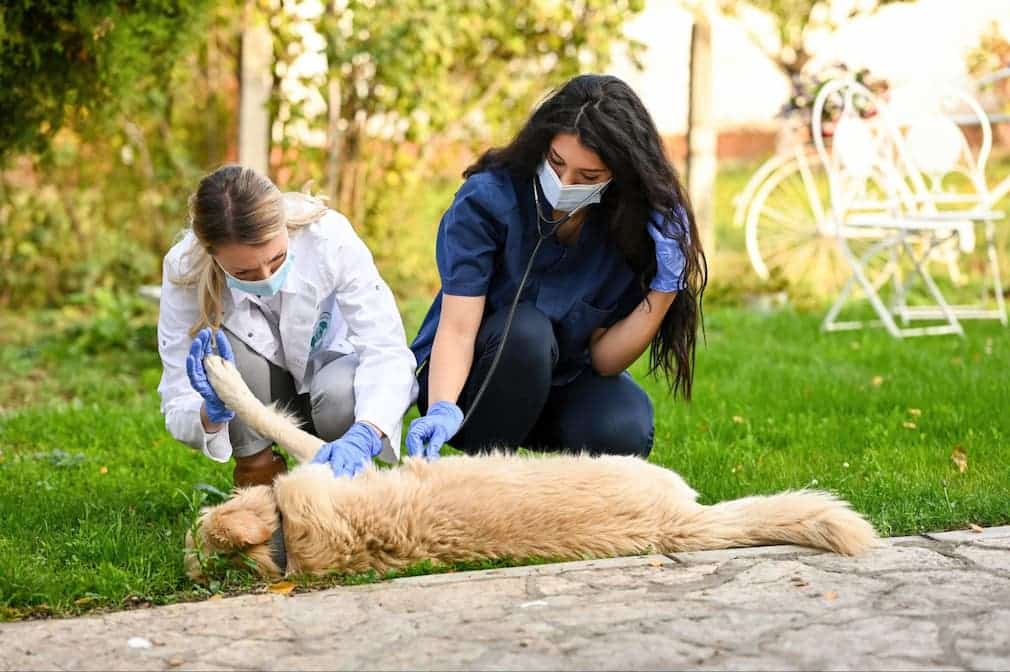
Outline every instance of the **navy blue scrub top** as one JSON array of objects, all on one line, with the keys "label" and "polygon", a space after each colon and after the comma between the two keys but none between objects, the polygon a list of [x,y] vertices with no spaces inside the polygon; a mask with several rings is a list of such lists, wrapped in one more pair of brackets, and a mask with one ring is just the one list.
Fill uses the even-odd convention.
[{"label": "navy blue scrub top", "polygon": [[[420,367],[429,358],[441,311],[442,295],[486,296],[485,315],[510,307],[532,251],[538,240],[532,177],[519,177],[502,168],[474,174],[464,182],[441,221],[436,240],[436,258],[442,285],[411,346]],[[637,279],[608,238],[607,223],[600,218],[597,206],[590,206],[577,241],[568,247],[551,235],[543,242],[523,293],[522,302],[531,302],[552,321],[560,355],[552,379],[553,385],[562,385],[576,378],[590,363],[588,348],[591,332],[600,327],[608,327],[624,318],[645,298]],[[550,217],[550,206],[541,198],[546,216]],[[552,227],[541,223],[545,234]]]}]

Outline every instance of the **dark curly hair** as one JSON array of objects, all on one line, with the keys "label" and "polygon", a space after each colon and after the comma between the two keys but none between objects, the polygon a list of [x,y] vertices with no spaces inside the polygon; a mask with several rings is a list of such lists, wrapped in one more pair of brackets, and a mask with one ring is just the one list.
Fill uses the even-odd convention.
[{"label": "dark curly hair", "polygon": [[644,296],[657,270],[655,246],[646,229],[654,209],[665,214],[667,233],[677,240],[686,261],[683,279],[687,287],[679,291],[650,347],[650,375],[662,370],[675,395],[679,389],[686,400],[691,398],[698,327],[704,332],[702,300],[707,280],[707,266],[690,203],[675,170],[665,154],[658,130],[640,99],[626,83],[613,76],[587,74],[575,77],[551,93],[537,108],[510,144],[489,150],[463,172],[465,177],[493,168],[505,168],[517,175],[534,177],[554,138],[561,133],[575,134],[583,146],[595,152],[612,173],[612,181],[599,203],[609,227],[609,237],[638,278]]}]

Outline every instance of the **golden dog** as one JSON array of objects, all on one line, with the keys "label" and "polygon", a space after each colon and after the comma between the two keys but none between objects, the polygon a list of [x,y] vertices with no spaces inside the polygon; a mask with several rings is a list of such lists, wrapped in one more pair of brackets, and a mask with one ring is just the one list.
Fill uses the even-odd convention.
[{"label": "golden dog", "polygon": [[[326,465],[305,465],[277,478],[272,487],[258,486],[238,490],[230,501],[202,510],[195,535],[187,535],[187,571],[194,580],[203,578],[198,554],[216,553],[240,562],[243,554],[254,560],[260,574],[273,578],[288,573],[356,572],[402,568],[426,559],[438,563],[501,558],[573,559],[702,550],[788,542],[855,555],[875,545],[877,538],[872,526],[844,502],[824,492],[802,491],[745,498],[704,507],[696,502],[697,495],[678,474],[634,457],[551,456],[535,457],[495,454],[481,457],[450,457],[431,462],[410,458],[400,467],[381,471],[370,467],[356,478],[335,478]],[[256,400],[230,362],[211,356],[204,361],[213,386],[225,403],[261,434],[281,443],[299,462],[309,462],[323,442],[297,428],[287,415]]]}]

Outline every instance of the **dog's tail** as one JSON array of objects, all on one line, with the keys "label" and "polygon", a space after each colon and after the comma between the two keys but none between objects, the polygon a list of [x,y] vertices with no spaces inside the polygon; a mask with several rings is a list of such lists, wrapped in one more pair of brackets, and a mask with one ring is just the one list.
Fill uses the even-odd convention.
[{"label": "dog's tail", "polygon": [[271,439],[285,447],[298,462],[303,463],[311,460],[323,444],[322,440],[298,428],[292,417],[272,406],[265,405],[253,395],[233,364],[214,354],[204,358],[204,365],[212,386],[222,401],[260,435]]},{"label": "dog's tail", "polygon": [[845,502],[827,493],[816,491],[802,490],[767,496],[754,496],[703,507],[689,516],[671,521],[671,528],[666,536],[666,545],[670,551],[687,551],[771,544],[795,544],[824,549],[847,555],[856,555],[874,546],[878,538],[872,526]]}]

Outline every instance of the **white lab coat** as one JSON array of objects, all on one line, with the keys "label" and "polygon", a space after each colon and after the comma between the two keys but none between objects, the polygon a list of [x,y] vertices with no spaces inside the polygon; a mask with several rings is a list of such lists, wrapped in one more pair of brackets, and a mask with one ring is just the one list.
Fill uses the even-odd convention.
[{"label": "white lab coat", "polygon": [[[370,253],[344,216],[329,209],[318,220],[291,234],[288,251],[294,255],[290,272],[280,290],[279,346],[265,317],[250,294],[227,287],[222,297],[223,325],[256,352],[275,362],[280,352],[284,368],[292,374],[299,394],[306,392],[325,352],[357,353],[359,360],[354,379],[355,421],[369,421],[389,436],[390,446],[378,457],[392,463],[398,459],[403,415],[417,397],[416,361],[406,342],[404,329],[393,295],[377,271]],[[191,386],[184,366],[192,341],[189,332],[199,315],[196,287],[181,287],[172,282],[190,247],[198,243],[191,231],[165,255],[158,327],[159,352],[163,363],[163,375],[158,389],[168,431],[178,440],[196,448],[215,461],[226,462],[233,450],[226,430],[207,435],[199,418],[203,399]],[[286,196],[285,207],[295,209],[308,207],[303,201]]]}]

